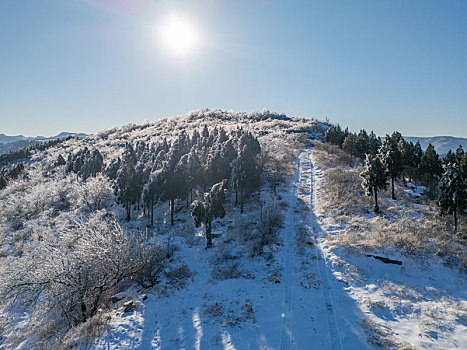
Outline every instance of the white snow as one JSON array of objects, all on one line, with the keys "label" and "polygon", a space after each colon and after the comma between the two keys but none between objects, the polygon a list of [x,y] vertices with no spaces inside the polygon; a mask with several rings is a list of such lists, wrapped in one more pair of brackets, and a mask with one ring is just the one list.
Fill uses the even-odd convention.
[{"label": "white snow", "polygon": [[[241,252],[230,252],[241,273],[239,278],[219,280],[213,278],[212,272],[219,268],[216,258],[220,253],[221,244],[214,242],[214,247],[206,251],[202,232],[198,231],[188,238],[175,235],[174,244],[178,247],[172,261],[173,266],[187,265],[193,273],[185,287],[175,288],[161,282],[145,299],[140,297],[142,306],[126,314],[121,310],[113,314],[109,332],[95,343],[96,349],[326,349],[368,349],[382,347],[393,348],[409,344],[416,348],[447,349],[467,349],[466,327],[467,319],[466,285],[463,273],[449,268],[433,260],[423,260],[399,254],[395,251],[373,253],[403,261],[403,266],[387,264],[357,252],[352,252],[327,244],[326,236],[340,230],[322,224],[325,213],[317,214],[314,209],[324,188],[320,187],[320,170],[313,160],[311,150],[305,149],[298,155],[296,176],[281,194],[284,205],[285,222],[281,233],[282,245],[272,247],[261,257],[250,258]],[[220,220],[214,225],[215,233],[226,235],[227,225],[219,225]],[[304,243],[297,236],[300,227],[307,230]],[[163,242],[165,236],[156,236]],[[233,220],[231,215],[223,220]]]}]

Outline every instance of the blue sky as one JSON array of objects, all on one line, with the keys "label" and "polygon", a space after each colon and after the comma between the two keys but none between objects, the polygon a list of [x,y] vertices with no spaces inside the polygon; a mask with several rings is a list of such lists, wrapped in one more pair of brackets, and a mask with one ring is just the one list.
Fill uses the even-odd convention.
[{"label": "blue sky", "polygon": [[[265,108],[292,116],[325,118],[356,130],[364,128],[383,135],[397,129],[406,135],[421,136],[446,135],[467,137],[467,1],[397,1],[324,1],[224,0],[176,1],[136,0],[0,0],[0,133],[49,136],[62,131],[96,132],[102,129],[182,114],[195,109],[208,108],[250,112]],[[161,45],[155,31],[172,13],[187,18],[200,35],[194,52],[177,58]]]}]

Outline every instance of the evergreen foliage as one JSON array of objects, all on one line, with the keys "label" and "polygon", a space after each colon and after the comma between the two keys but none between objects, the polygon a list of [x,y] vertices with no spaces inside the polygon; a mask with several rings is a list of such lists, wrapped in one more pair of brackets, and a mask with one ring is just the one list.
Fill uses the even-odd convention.
[{"label": "evergreen foliage", "polygon": [[419,168],[420,174],[425,183],[430,183],[438,180],[443,172],[443,168],[439,157],[435,149],[431,143],[430,143],[425,151],[422,156],[420,161]]},{"label": "evergreen foliage", "polygon": [[223,205],[227,188],[228,180],[224,179],[223,181],[218,183],[213,186],[209,193],[205,193],[203,200],[197,200],[192,203],[191,213],[196,227],[205,226],[207,244],[206,248],[212,247],[212,221],[216,218],[223,218],[225,215],[225,210]]},{"label": "evergreen foliage", "polygon": [[456,154],[451,151],[450,150],[443,161],[443,173],[440,182],[440,192],[439,203],[442,214],[452,214],[454,217],[454,231],[457,232],[458,226],[458,215],[464,211],[467,207],[467,180],[465,168],[466,160],[466,156],[461,146],[456,150]]},{"label": "evergreen foliage", "polygon": [[378,198],[378,191],[387,189],[387,171],[383,160],[381,155],[373,156],[367,154],[364,164],[364,168],[360,175],[363,179],[362,183],[362,187],[363,187],[367,196],[373,196],[375,204],[374,207],[374,212],[377,213],[379,212]]},{"label": "evergreen foliage", "polygon": [[402,157],[398,147],[400,140],[402,139],[399,133],[395,132],[390,138],[387,134],[380,148],[381,158],[385,167],[386,167],[388,176],[391,178],[391,198],[395,199],[394,183],[397,178],[401,175],[403,168]]}]

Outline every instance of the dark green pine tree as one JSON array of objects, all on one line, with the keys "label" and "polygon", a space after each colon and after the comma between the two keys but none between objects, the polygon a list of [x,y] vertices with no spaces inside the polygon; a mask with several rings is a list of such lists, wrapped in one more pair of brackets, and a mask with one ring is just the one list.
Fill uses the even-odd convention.
[{"label": "dark green pine tree", "polygon": [[387,188],[387,171],[382,159],[381,155],[373,156],[367,153],[364,165],[364,169],[360,175],[363,179],[362,183],[362,187],[363,187],[367,196],[373,196],[375,204],[374,207],[374,212],[377,213],[379,212],[378,198],[378,191],[382,190]]},{"label": "dark green pine tree", "polygon": [[443,171],[442,165],[438,155],[433,145],[430,143],[427,147],[421,158],[420,163],[418,168],[421,177],[425,184],[430,184],[436,181],[438,181]]},{"label": "dark green pine tree", "polygon": [[56,166],[66,165],[66,162],[64,158],[60,153],[59,155],[56,162],[55,163]]},{"label": "dark green pine tree", "polygon": [[463,164],[465,157],[462,147],[459,147],[454,155],[450,150],[443,161],[443,173],[440,182],[440,191],[439,204],[442,214],[452,214],[454,217],[454,231],[457,232],[458,226],[458,215],[464,211],[467,207],[467,180],[463,168]]},{"label": "dark green pine tree", "polygon": [[333,125],[326,131],[325,136],[325,142],[326,142],[342,147],[344,140],[347,135],[345,133],[341,128],[339,124],[337,125]]},{"label": "dark green pine tree", "polygon": [[343,150],[350,155],[350,162],[349,166],[352,167],[353,165],[353,160],[356,155],[357,149],[357,138],[356,134],[350,133],[349,133],[344,140],[342,147]]},{"label": "dark green pine tree", "polygon": [[420,178],[419,168],[421,160],[423,155],[423,151],[419,141],[417,141],[413,148],[412,164],[412,168],[411,177],[415,179],[416,180]]},{"label": "dark green pine tree", "polygon": [[403,169],[402,163],[402,159],[401,154],[398,148],[398,144],[401,138],[398,137],[399,133],[393,133],[393,136],[386,135],[385,139],[382,143],[379,154],[380,153],[388,174],[391,179],[391,198],[395,199],[394,183],[396,179],[400,176]]},{"label": "dark green pine tree", "polygon": [[6,176],[2,173],[0,173],[0,189],[2,189],[6,187],[7,185],[7,181]]},{"label": "dark green pine tree", "polygon": [[376,156],[381,146],[381,140],[376,135],[373,131],[370,132],[368,143],[368,152],[365,152],[373,156]]},{"label": "dark green pine tree", "polygon": [[365,158],[365,154],[369,153],[369,137],[366,131],[367,130],[361,129],[357,136],[356,143],[356,154],[359,158],[363,159]]},{"label": "dark green pine tree", "polygon": [[402,165],[402,170],[401,174],[404,185],[406,182],[406,176],[409,177],[409,181],[411,181],[411,170],[413,165],[414,153],[413,155],[414,146],[412,142],[406,142],[403,138],[399,140],[398,145],[398,149],[400,153]]}]

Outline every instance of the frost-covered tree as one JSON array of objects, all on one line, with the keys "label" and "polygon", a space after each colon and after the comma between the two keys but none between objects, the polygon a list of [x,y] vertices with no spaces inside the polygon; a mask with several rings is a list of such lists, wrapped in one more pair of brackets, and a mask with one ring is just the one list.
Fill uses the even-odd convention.
[{"label": "frost-covered tree", "polygon": [[452,214],[454,217],[454,229],[457,233],[458,225],[458,215],[464,211],[467,207],[467,179],[464,172],[462,164],[465,156],[462,147],[458,147],[455,154],[450,150],[443,161],[443,169],[444,171],[440,180],[440,192],[439,203],[442,214]]},{"label": "frost-covered tree", "polygon": [[150,217],[151,227],[154,223],[154,207],[158,200],[162,199],[165,193],[165,187],[167,175],[167,169],[161,168],[151,173],[150,177],[143,190],[143,200],[148,211],[148,220]]},{"label": "frost-covered tree", "polygon": [[402,163],[402,159],[401,154],[398,148],[398,144],[401,138],[398,133],[393,133],[391,137],[387,134],[380,148],[380,152],[383,163],[387,170],[387,174],[391,179],[391,198],[395,199],[394,183],[396,179],[400,176],[403,168]]},{"label": "frost-covered tree", "polygon": [[360,175],[363,179],[362,183],[362,187],[363,187],[367,196],[373,196],[375,204],[374,207],[374,212],[377,213],[379,212],[378,198],[378,191],[382,190],[387,188],[387,171],[382,159],[382,155],[372,156],[367,154],[364,164],[364,168]]},{"label": "frost-covered tree", "polygon": [[77,194],[78,198],[76,205],[77,208],[87,210],[100,210],[110,206],[112,202],[115,202],[115,198],[113,192],[111,184],[108,178],[101,174],[90,178],[86,181],[78,184]]},{"label": "frost-covered tree", "polygon": [[243,213],[244,195],[252,192],[258,188],[261,183],[262,167],[261,158],[260,160],[261,148],[259,142],[250,132],[241,132],[241,136],[239,142],[239,149],[238,156],[233,165],[233,174],[234,188],[239,191],[241,210]]},{"label": "frost-covered tree", "polygon": [[136,163],[136,155],[134,150],[131,144],[127,143],[125,149],[122,159],[122,164],[117,176],[117,182],[119,190],[119,199],[126,209],[127,214],[126,218],[128,222],[131,218],[131,205],[135,203],[138,199],[140,195],[140,185],[138,177],[135,169]]},{"label": "frost-covered tree", "polygon": [[368,153],[373,156],[374,156],[378,153],[379,149],[381,146],[381,141],[372,130],[369,136],[369,138]]},{"label": "frost-covered tree", "polygon": [[214,185],[209,193],[206,193],[203,200],[197,200],[192,203],[191,212],[196,227],[205,226],[205,232],[207,244],[207,248],[212,247],[212,220],[219,217],[221,218],[225,216],[225,210],[223,205],[225,197],[225,193],[227,190],[227,185],[228,181],[226,179]]}]

